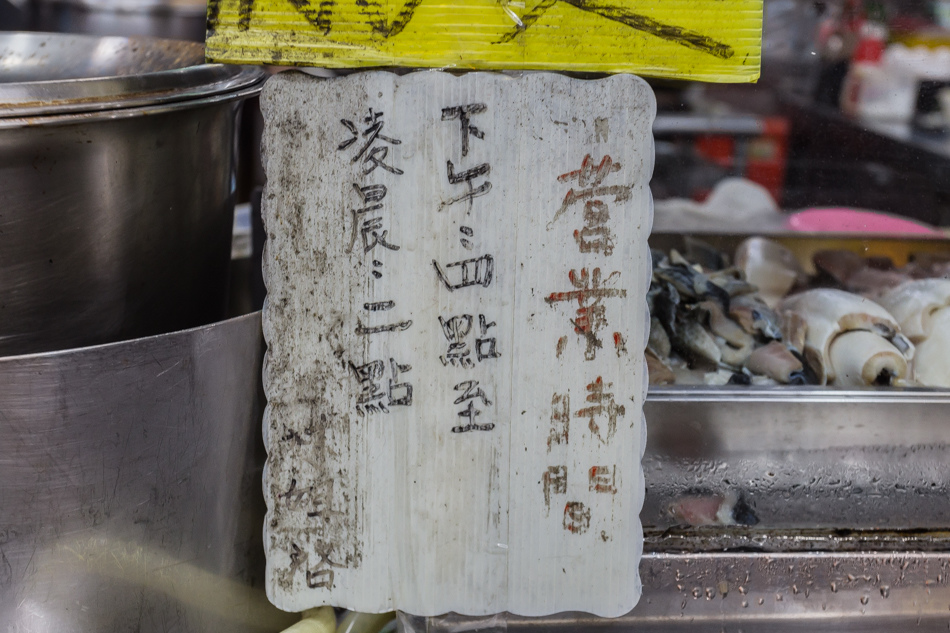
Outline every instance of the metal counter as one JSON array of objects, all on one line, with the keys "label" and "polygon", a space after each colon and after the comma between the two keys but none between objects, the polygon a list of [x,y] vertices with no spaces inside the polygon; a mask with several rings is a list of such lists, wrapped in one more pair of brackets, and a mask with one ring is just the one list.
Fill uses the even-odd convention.
[{"label": "metal counter", "polygon": [[[271,607],[262,591],[260,393],[261,341],[259,312],[206,327],[127,342],[61,352],[0,359],[0,591],[0,618],[7,630],[30,633],[279,631],[294,618]],[[646,405],[649,440],[643,462],[647,493],[642,515],[646,540],[641,572],[645,593],[634,612],[613,621],[573,613],[538,619],[512,617],[404,619],[413,630],[501,629],[699,631],[885,631],[901,625],[920,630],[947,630],[950,620],[950,437],[947,427],[950,393],[934,391],[859,391],[671,387],[651,390]],[[684,495],[725,495],[741,497],[756,516],[756,525],[685,527],[668,510]]]},{"label": "metal counter", "polygon": [[484,618],[468,618],[455,615],[427,618],[402,615],[400,625],[403,632],[456,633],[467,631],[490,633],[541,631],[582,633],[601,631],[717,633],[744,633],[851,632],[889,633],[902,628],[921,632],[946,631],[950,620],[950,559],[946,554],[909,553],[766,555],[745,553],[703,554],[645,554],[640,569],[645,589],[639,604],[630,614],[614,619],[602,619],[579,613],[565,613],[543,618],[525,618],[505,614]]}]

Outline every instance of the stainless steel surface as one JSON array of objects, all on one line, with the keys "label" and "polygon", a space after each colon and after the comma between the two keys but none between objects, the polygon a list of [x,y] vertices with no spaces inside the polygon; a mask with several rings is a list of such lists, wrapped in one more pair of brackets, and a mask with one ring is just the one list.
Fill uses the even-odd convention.
[{"label": "stainless steel surface", "polygon": [[829,528],[866,529],[950,528],[950,434],[947,427],[950,392],[881,390],[843,391],[829,389],[707,388],[674,387],[651,390],[645,406],[649,440],[643,462],[647,493],[641,516],[645,528],[666,528],[681,522],[669,513],[671,504],[684,497],[731,493],[745,500],[764,529]]},{"label": "stainless steel surface", "polygon": [[[249,70],[255,82],[200,98],[84,113],[0,119],[0,355],[45,351],[151,335],[216,321],[224,316],[230,249],[235,169],[234,137],[241,100],[258,92],[264,73]],[[50,48],[63,39],[47,35]],[[44,57],[39,65],[54,62]]]},{"label": "stainless steel surface", "polygon": [[[133,107],[228,94],[262,82],[262,72],[255,68],[203,63],[204,51],[200,44],[147,38],[101,37],[39,33],[0,33],[0,118],[9,119]],[[0,121],[3,127],[37,125],[37,121]]]},{"label": "stainless steel surface", "polygon": [[538,631],[583,633],[587,631],[712,632],[778,633],[795,632],[861,632],[886,633],[897,630],[946,631],[950,618],[950,558],[947,554],[901,552],[830,554],[826,553],[761,555],[745,553],[709,554],[645,554],[639,569],[644,586],[641,602],[630,614],[616,619],[602,619],[579,613],[568,613],[542,618],[525,618],[503,614],[490,618],[466,618],[454,615],[433,618],[401,617],[401,631],[432,633]]},{"label": "stainless steel surface", "polygon": [[259,312],[192,330],[120,343],[39,355],[0,358],[0,630],[21,633],[236,632],[279,631],[289,619],[268,604],[262,588],[263,558],[261,531],[264,509],[260,486],[263,451],[259,436],[263,397],[259,392],[263,348]]},{"label": "stainless steel surface", "polygon": [[34,17],[35,26],[38,30],[99,35],[146,36],[203,42],[205,34],[207,4],[199,0],[35,0]]}]

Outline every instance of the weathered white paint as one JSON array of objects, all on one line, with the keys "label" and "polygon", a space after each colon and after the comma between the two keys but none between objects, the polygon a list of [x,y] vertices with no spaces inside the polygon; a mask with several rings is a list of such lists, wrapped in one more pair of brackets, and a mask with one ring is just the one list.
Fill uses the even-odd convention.
[{"label": "weathered white paint", "polygon": [[[512,612],[536,616],[575,609],[613,617],[631,610],[640,595],[642,477],[645,319],[645,296],[651,265],[646,239],[651,227],[654,96],[646,83],[631,75],[586,82],[552,74],[527,75],[365,72],[326,81],[294,73],[270,79],[264,91],[267,242],[264,265],[268,294],[263,326],[269,349],[265,367],[267,468],[265,473],[267,589],[276,606],[293,611],[328,604],[364,611],[399,609],[415,614]],[[378,383],[382,399],[359,403],[362,385],[358,376]],[[455,175],[477,169],[474,180],[450,183],[448,160]],[[468,153],[463,155],[463,120],[467,118]],[[471,420],[485,429],[460,432]],[[485,194],[450,203],[467,192]],[[466,345],[450,350],[450,337]]]}]

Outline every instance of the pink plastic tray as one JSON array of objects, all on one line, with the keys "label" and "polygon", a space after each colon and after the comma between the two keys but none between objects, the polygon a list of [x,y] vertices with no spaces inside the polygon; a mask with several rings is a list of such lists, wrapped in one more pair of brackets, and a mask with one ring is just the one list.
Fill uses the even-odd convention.
[{"label": "pink plastic tray", "polygon": [[786,228],[793,231],[811,232],[891,234],[907,234],[941,236],[940,232],[926,225],[903,218],[877,212],[842,208],[813,208],[790,215],[786,221]]}]

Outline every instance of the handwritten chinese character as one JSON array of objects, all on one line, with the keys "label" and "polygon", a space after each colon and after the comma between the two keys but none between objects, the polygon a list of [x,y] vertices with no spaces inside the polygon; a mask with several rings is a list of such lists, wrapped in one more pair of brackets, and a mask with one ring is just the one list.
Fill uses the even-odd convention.
[{"label": "handwritten chinese character", "polygon": [[[592,226],[602,225],[609,217],[606,204],[598,198],[610,195],[614,195],[614,202],[623,202],[630,198],[633,185],[603,185],[604,181],[610,174],[621,170],[621,165],[614,162],[609,155],[604,156],[599,164],[595,164],[589,153],[584,158],[580,169],[569,172],[558,177],[558,181],[564,183],[576,180],[579,189],[571,188],[566,194],[561,206],[548,225],[549,229],[567,210],[580,201],[585,201],[585,220]],[[588,207],[587,201],[596,203]]]},{"label": "handwritten chinese character", "polygon": [[550,305],[564,301],[578,301],[577,318],[572,320],[575,332],[584,336],[586,340],[585,360],[594,360],[598,349],[602,348],[603,344],[597,333],[607,325],[606,308],[602,303],[605,298],[626,297],[626,290],[619,288],[611,288],[605,287],[619,278],[620,272],[613,272],[604,280],[600,268],[594,268],[590,274],[585,267],[579,274],[574,269],[569,272],[569,280],[576,290],[567,292],[553,292],[544,300]]},{"label": "handwritten chinese character", "polygon": [[[625,406],[616,404],[612,393],[605,391],[613,384],[604,382],[601,376],[598,376],[595,381],[587,385],[588,394],[586,400],[591,405],[577,411],[575,417],[589,419],[589,430],[604,443],[609,443],[615,434],[617,426],[617,418],[625,415]],[[602,429],[598,419],[606,417],[606,429]]]},{"label": "handwritten chinese character", "polygon": [[563,524],[564,529],[574,534],[583,534],[589,529],[591,516],[590,510],[581,502],[574,501],[566,504],[564,509]]},{"label": "handwritten chinese character", "polygon": [[[463,288],[479,285],[487,287],[491,284],[494,270],[494,258],[490,255],[485,255],[477,258],[473,258],[448,264],[444,269],[434,260],[432,262],[439,278],[448,290],[453,291]],[[457,279],[449,279],[453,276]]]},{"label": "handwritten chinese character", "polygon": [[497,326],[495,322],[487,322],[485,315],[479,314],[479,326],[481,333],[481,338],[476,338],[476,355],[479,362],[489,359],[499,358],[501,355],[496,348],[496,337],[488,337],[488,329]]},{"label": "handwritten chinese character", "polygon": [[543,492],[546,507],[550,507],[550,498],[552,494],[567,494],[567,467],[563,465],[558,466],[550,466],[544,473],[542,479]]},{"label": "handwritten chinese character", "polygon": [[351,362],[349,364],[360,386],[360,392],[357,398],[357,408],[367,405],[373,403],[371,411],[380,410],[388,414],[387,406],[380,401],[385,395],[380,388],[382,378],[385,368],[383,360],[375,360],[358,366]]},{"label": "handwritten chinese character", "polygon": [[289,488],[284,492],[279,494],[277,498],[285,500],[288,509],[295,509],[301,506],[304,500],[312,491],[312,487],[306,488],[297,488],[297,478],[292,478]]},{"label": "handwritten chinese character", "polygon": [[466,238],[473,237],[474,233],[473,228],[466,226],[461,226],[459,230],[465,237],[460,238],[460,244],[468,250],[472,250],[474,246],[471,240]]},{"label": "handwritten chinese character", "polygon": [[413,389],[411,384],[407,382],[398,383],[399,374],[411,371],[412,367],[408,364],[399,364],[392,358],[390,358],[391,377],[388,382],[388,402],[389,406],[410,406],[412,403]]},{"label": "handwritten chinese character", "polygon": [[581,253],[599,252],[607,256],[612,255],[614,248],[614,240],[611,232],[605,224],[609,218],[608,208],[606,204],[598,200],[586,202],[584,216],[585,226],[579,230],[574,230],[574,237]]},{"label": "handwritten chinese character", "polygon": [[550,420],[551,424],[547,441],[548,451],[550,452],[553,444],[562,445],[568,444],[569,438],[570,408],[570,403],[569,394],[553,394],[551,404],[552,410]]},{"label": "handwritten chinese character", "polygon": [[474,363],[470,357],[470,351],[465,340],[472,328],[473,320],[472,315],[458,315],[446,320],[440,316],[439,321],[445,337],[449,343],[449,348],[446,354],[439,357],[443,365],[450,364],[454,366],[473,367]]},{"label": "handwritten chinese character", "polygon": [[378,245],[393,251],[398,251],[400,247],[387,242],[387,238],[388,230],[382,230],[382,218],[377,217],[369,220],[364,220],[362,224],[361,231],[364,254],[369,252]]},{"label": "handwritten chinese character", "polygon": [[484,113],[487,109],[487,105],[483,103],[477,103],[461,106],[451,107],[442,109],[442,121],[459,120],[460,124],[461,148],[461,153],[463,157],[467,156],[469,151],[469,139],[470,135],[480,139],[484,139],[484,133],[475,126],[470,124],[470,119],[471,115]]},{"label": "handwritten chinese character", "polygon": [[[386,332],[405,331],[413,324],[411,320],[377,326],[364,326],[362,320],[357,317],[357,326],[354,332],[359,335],[370,335]],[[395,301],[381,301],[383,302],[364,303],[364,309],[371,313],[393,309],[395,306]]]},{"label": "handwritten chinese character", "polygon": [[306,575],[307,586],[312,589],[321,588],[332,589],[334,578],[334,568],[343,568],[344,566],[332,562],[329,557],[329,550],[331,546],[324,546],[322,551],[316,551],[316,554],[320,557],[320,561],[312,568],[307,570]]},{"label": "handwritten chinese character", "polygon": [[385,393],[381,388],[386,367],[382,360],[374,360],[358,366],[350,362],[350,367],[360,385],[360,392],[357,398],[357,412],[363,415],[371,413],[389,413],[389,407],[396,406],[410,406],[412,402],[413,391],[412,386],[409,382],[398,382],[400,374],[411,371],[412,367],[407,364],[400,364],[394,358],[389,358],[390,377],[388,381],[388,388]]},{"label": "handwritten chinese character", "polygon": [[483,389],[479,386],[479,382],[474,380],[467,380],[454,386],[454,390],[463,394],[454,401],[456,405],[468,402],[467,407],[458,413],[458,417],[467,418],[467,422],[451,428],[453,433],[460,433],[472,431],[490,431],[496,426],[492,423],[478,424],[475,418],[483,412],[476,408],[475,399],[482,399],[482,406],[489,406],[493,403],[487,397]]},{"label": "handwritten chinese character", "polygon": [[474,186],[472,180],[490,174],[491,168],[488,163],[482,163],[473,168],[459,172],[455,172],[455,167],[451,160],[447,160],[447,177],[450,184],[465,184],[467,189],[465,192],[441,203],[439,210],[457,203],[465,201],[469,202],[468,212],[471,213],[472,202],[475,198],[486,195],[491,189],[491,182],[487,180],[477,187]]},{"label": "handwritten chinese character", "polygon": [[378,140],[393,145],[400,145],[402,141],[382,134],[384,123],[382,119],[384,113],[369,108],[369,114],[362,119],[365,127],[361,134],[356,124],[349,120],[341,119],[341,123],[350,132],[351,137],[338,144],[338,150],[342,151],[359,142],[361,136],[365,140],[351,160],[354,164],[362,160],[363,174],[367,175],[371,173],[378,167],[396,175],[403,175],[403,171],[385,162],[390,148],[385,145],[374,145]]},{"label": "handwritten chinese character", "polygon": [[[486,180],[476,187],[473,181],[484,176],[489,176],[491,169],[490,163],[481,163],[469,169],[456,170],[456,165],[450,160],[446,160],[447,177],[450,184],[455,185],[464,184],[466,189],[463,193],[455,196],[440,204],[439,211],[446,207],[461,202],[468,202],[468,214],[472,208],[472,202],[475,198],[486,195],[490,191],[492,186],[490,181]],[[442,121],[458,120],[460,125],[461,147],[461,155],[464,159],[468,154],[470,146],[470,137],[484,139],[484,132],[470,123],[470,116],[487,111],[487,106],[482,103],[477,103],[447,108],[442,109]]]},{"label": "handwritten chinese character", "polygon": [[[350,242],[345,252],[352,253],[358,235],[362,235],[363,251],[365,255],[378,245],[393,251],[398,251],[400,247],[387,242],[388,230],[383,230],[383,218],[378,216],[360,221],[361,215],[381,210],[383,201],[387,193],[387,188],[383,185],[376,185],[360,186],[354,183],[353,188],[359,197],[363,206],[357,209],[349,209],[353,220]],[[373,271],[375,277],[381,277],[381,273]]]},{"label": "handwritten chinese character", "polygon": [[385,198],[388,192],[387,187],[381,184],[361,186],[353,182],[352,187],[359,197],[364,207],[357,209],[351,209],[351,212],[358,215],[378,210],[382,208],[382,202]]},{"label": "handwritten chinese character", "polygon": [[615,483],[615,466],[594,466],[589,469],[589,489],[591,492],[600,493],[615,494],[617,491]]},{"label": "handwritten chinese character", "polygon": [[[466,339],[472,330],[474,320],[472,315],[459,315],[446,319],[438,317],[444,336],[449,344],[448,352],[439,358],[442,364],[470,368],[474,366],[474,362],[471,358],[471,350]],[[480,362],[490,359],[498,358],[502,355],[497,350],[496,338],[487,336],[489,328],[496,327],[496,322],[488,322],[484,314],[479,314],[478,318],[481,337],[476,337],[474,347],[476,354],[476,359]]]}]

